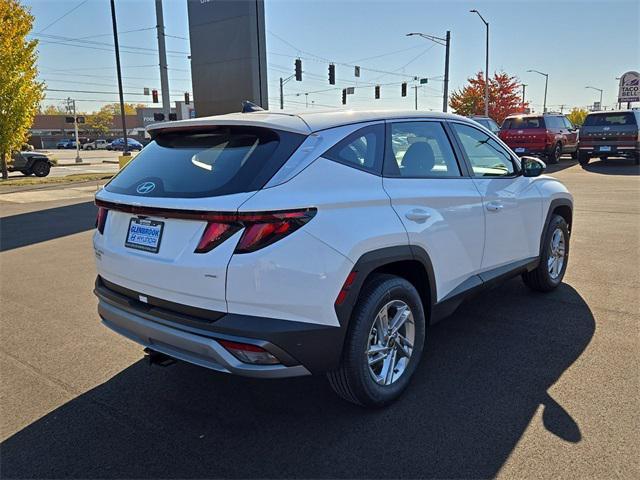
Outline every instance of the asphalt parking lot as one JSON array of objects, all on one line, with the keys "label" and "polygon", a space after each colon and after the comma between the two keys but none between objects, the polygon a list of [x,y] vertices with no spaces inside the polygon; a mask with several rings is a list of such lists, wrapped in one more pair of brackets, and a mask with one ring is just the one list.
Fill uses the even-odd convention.
[{"label": "asphalt parking lot", "polygon": [[92,288],[95,277],[91,237],[96,211],[88,196],[30,203],[0,201],[1,338],[0,347],[0,465],[3,478],[182,478],[211,477],[248,478],[288,477],[451,478],[640,478],[640,168],[624,160],[595,161],[585,170],[566,159],[552,173],[566,183],[576,198],[568,273],[562,286],[550,295],[531,293],[518,278],[467,303],[452,316],[427,331],[427,352],[408,391],[398,402],[385,410],[364,410],[338,400],[322,377],[263,381],[227,376],[182,363],[166,368],[146,365],[140,348],[99,325]]}]

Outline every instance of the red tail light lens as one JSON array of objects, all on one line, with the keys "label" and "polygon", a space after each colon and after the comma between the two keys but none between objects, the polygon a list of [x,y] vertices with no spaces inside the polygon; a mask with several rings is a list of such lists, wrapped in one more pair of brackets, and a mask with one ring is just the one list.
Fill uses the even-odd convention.
[{"label": "red tail light lens", "polygon": [[96,221],[96,227],[98,231],[102,234],[104,233],[105,224],[107,219],[108,209],[99,206]]},{"label": "red tail light lens", "polygon": [[206,253],[223,242],[239,230],[245,228],[234,253],[250,253],[272,244],[291,234],[304,225],[316,214],[317,209],[302,209],[304,210],[262,213],[245,213],[226,215],[212,215],[210,220],[194,253]]},{"label": "red tail light lens", "polygon": [[241,225],[231,223],[209,222],[206,227],[195,251],[195,253],[207,253],[230,237],[240,229]]},{"label": "red tail light lens", "polygon": [[337,299],[336,297],[335,305],[339,306],[344,302],[352,285],[356,278],[357,272],[355,271],[351,271],[344,283],[342,288],[339,293]]},{"label": "red tail light lens", "polygon": [[262,364],[266,365],[273,364],[278,364],[281,362],[275,356],[261,347],[252,344],[248,344],[224,340],[217,340],[223,347],[239,360],[245,363],[256,364]]}]

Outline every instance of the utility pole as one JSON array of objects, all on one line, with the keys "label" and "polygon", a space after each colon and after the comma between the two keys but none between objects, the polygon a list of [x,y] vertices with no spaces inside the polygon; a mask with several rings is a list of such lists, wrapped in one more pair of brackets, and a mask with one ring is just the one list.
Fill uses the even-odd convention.
[{"label": "utility pole", "polygon": [[412,88],[414,88],[415,98],[415,109],[417,112],[418,108],[418,85],[416,85]]},{"label": "utility pole", "polygon": [[114,40],[114,44],[116,59],[116,64],[118,84],[119,93],[120,109],[124,143],[123,152],[123,156],[129,156],[126,123],[122,83],[120,59],[116,17],[114,0],[110,0]]},{"label": "utility pole", "polygon": [[163,15],[162,0],[155,0],[157,25],[158,46],[159,54],[160,76],[161,84],[162,106],[165,121],[168,121],[171,107],[170,104],[170,100],[168,78],[168,73],[166,51],[164,25]]},{"label": "utility pole", "polygon": [[284,84],[285,84],[294,77],[295,77],[295,74],[294,74],[284,79],[281,76],[279,80],[280,82],[280,110],[284,109],[284,95],[283,90]]},{"label": "utility pole", "polygon": [[67,102],[67,112],[73,115],[76,150],[76,154],[75,163],[82,163],[82,160],[80,156],[79,149],[80,142],[79,140],[78,121],[75,100],[68,97]]},{"label": "utility pole", "polygon": [[450,37],[451,39],[450,31],[447,31],[445,38],[442,38],[417,32],[411,33],[406,34],[406,36],[419,36],[426,39],[438,44],[445,46],[445,66],[444,79],[443,102],[443,112],[447,112],[448,102],[448,94],[449,72],[450,44]]},{"label": "utility pole", "polygon": [[476,9],[470,10],[471,13],[476,13],[480,18],[486,27],[486,54],[485,77],[485,116],[489,117],[488,110],[489,112],[489,24]]},{"label": "utility pole", "polygon": [[445,47],[446,51],[445,56],[445,67],[444,82],[443,105],[443,112],[447,113],[448,103],[448,95],[449,73],[449,69],[450,47],[450,37],[451,39],[450,31],[447,30],[445,40],[446,38],[446,43]]},{"label": "utility pole", "polygon": [[522,88],[522,104],[524,110],[526,89],[527,84],[521,84]]}]

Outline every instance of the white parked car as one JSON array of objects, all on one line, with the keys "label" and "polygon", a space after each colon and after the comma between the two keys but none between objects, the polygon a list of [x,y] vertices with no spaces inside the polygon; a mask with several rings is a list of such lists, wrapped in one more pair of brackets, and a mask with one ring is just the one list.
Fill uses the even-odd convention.
[{"label": "white parked car", "polygon": [[538,291],[553,291],[561,282],[567,266],[572,218],[572,196],[557,179],[541,175],[545,163],[530,157],[518,158],[504,143],[470,119],[448,114],[374,111],[290,114],[266,112],[243,113],[160,124],[150,127],[153,141],[95,197],[99,210],[94,245],[98,274],[95,291],[99,299],[98,312],[106,326],[146,347],[153,360],[179,359],[223,372],[256,377],[283,377],[325,373],[336,392],[346,400],[376,407],[393,401],[407,387],[422,355],[427,326],[450,314],[468,294],[520,274],[527,285]]},{"label": "white parked car", "polygon": [[107,149],[108,142],[106,140],[102,139],[98,139],[84,144],[83,143],[82,148],[85,150],[90,150]]}]

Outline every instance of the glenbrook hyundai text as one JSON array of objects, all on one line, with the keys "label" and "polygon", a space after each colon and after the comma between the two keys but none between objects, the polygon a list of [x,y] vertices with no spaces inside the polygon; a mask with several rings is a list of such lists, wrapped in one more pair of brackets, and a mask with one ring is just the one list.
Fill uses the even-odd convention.
[{"label": "glenbrook hyundai text", "polygon": [[152,359],[162,362],[178,359],[225,373],[267,378],[326,373],[333,389],[346,400],[368,406],[382,406],[396,399],[407,386],[423,353],[427,326],[452,313],[464,297],[518,274],[533,290],[550,291],[559,286],[567,267],[573,207],[572,196],[560,182],[543,174],[544,162],[532,157],[519,158],[502,141],[474,121],[453,115],[412,112],[321,112],[296,115],[261,111],[158,124],[149,128],[153,141],[96,195],[98,214],[94,243],[98,274],[95,286],[99,314],[106,326],[144,346]]}]

